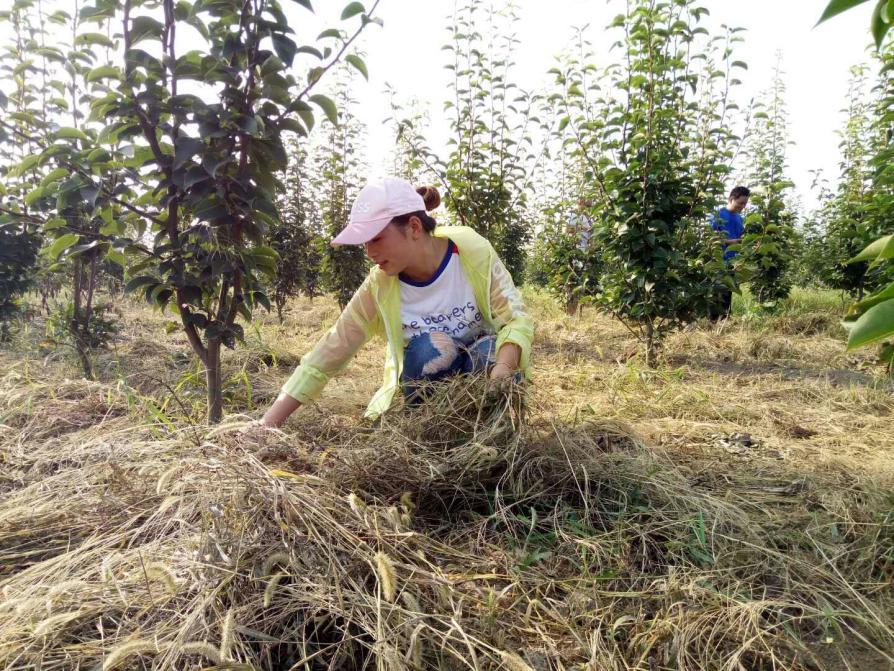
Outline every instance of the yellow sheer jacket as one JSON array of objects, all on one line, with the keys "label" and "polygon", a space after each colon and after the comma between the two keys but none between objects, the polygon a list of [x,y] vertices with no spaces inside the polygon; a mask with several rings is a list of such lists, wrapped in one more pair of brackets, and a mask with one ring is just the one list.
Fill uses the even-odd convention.
[{"label": "yellow sheer jacket", "polygon": [[[383,384],[373,396],[365,414],[369,417],[376,417],[388,409],[399,386],[404,346],[402,329],[399,279],[387,275],[374,266],[336,322],[304,357],[282,389],[285,393],[304,404],[314,401],[332,376],[341,371],[360,348],[374,335],[384,336],[386,343]],[[452,240],[457,246],[462,268],[473,289],[477,304],[489,329],[497,335],[496,351],[505,343],[515,343],[521,350],[520,368],[528,376],[530,365],[530,353],[534,332],[533,322],[510,275],[488,241],[469,227],[436,227],[432,235]]]}]

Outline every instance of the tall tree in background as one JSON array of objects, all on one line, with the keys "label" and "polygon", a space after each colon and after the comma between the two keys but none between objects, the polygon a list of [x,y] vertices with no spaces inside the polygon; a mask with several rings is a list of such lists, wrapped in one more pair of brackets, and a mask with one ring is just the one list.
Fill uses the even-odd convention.
[{"label": "tall tree in background", "polygon": [[600,248],[604,265],[598,299],[601,306],[619,318],[645,346],[647,366],[654,365],[663,334],[707,312],[722,285],[724,269],[719,247],[707,232],[708,215],[720,195],[737,139],[730,127],[734,107],[729,94],[744,63],[733,60],[734,45],[739,39],[735,28],[712,38],[699,23],[707,11],[691,2],[658,3],[640,0],[629,3],[627,13],[616,18],[610,27],[623,33],[620,60],[601,75],[588,52],[553,71],[559,90],[550,100],[564,115],[557,126],[567,149],[586,165],[584,176],[593,196],[594,243]]},{"label": "tall tree in background", "polygon": [[483,3],[466,0],[456,7],[450,29],[451,42],[443,47],[452,56],[446,67],[453,72],[449,99],[443,104],[450,123],[450,154],[446,159],[433,152],[425,141],[418,120],[400,119],[398,136],[409,144],[415,156],[440,184],[446,206],[457,222],[471,227],[489,239],[517,283],[523,280],[527,243],[533,233],[526,215],[531,176],[542,152],[534,146],[535,129],[541,122],[535,111],[540,99],[521,90],[512,79],[514,63],[513,56],[518,44],[514,29],[517,18],[514,2],[503,0]]},{"label": "tall tree in background", "polygon": [[[86,131],[98,127],[94,105],[108,99],[109,90],[104,81],[115,68],[98,64],[109,59],[114,42],[109,38],[109,14],[92,12],[75,1],[73,14],[59,9],[46,16],[41,2],[17,2],[9,16],[17,37],[16,57],[22,60],[15,98],[19,109],[13,134],[28,145],[29,153],[7,173],[14,178],[41,178],[18,202],[18,215],[24,223],[40,218],[45,246],[42,254],[50,266],[47,271],[68,274],[71,300],[48,320],[48,341],[73,347],[85,377],[94,378],[92,352],[107,344],[115,329],[104,316],[107,306],[98,303],[97,290],[106,259],[123,265],[126,241],[118,237],[126,227],[116,191],[123,181],[122,164],[112,165],[110,152],[95,145]],[[22,40],[22,31],[27,31],[27,40]]]},{"label": "tall tree in background", "polygon": [[889,373],[894,372],[894,277],[894,234],[890,233],[894,216],[894,43],[889,42],[880,54],[880,71],[872,132],[873,154],[870,160],[872,199],[868,207],[868,217],[875,229],[889,232],[873,242],[852,259],[853,263],[869,263],[870,269],[879,274],[882,284],[874,293],[851,306],[847,318],[850,330],[847,348],[851,349],[877,343],[882,345],[880,358],[888,367]]},{"label": "tall tree in background", "polygon": [[781,58],[778,54],[771,86],[764,101],[759,104],[749,148],[749,184],[752,188],[751,209],[745,220],[745,235],[741,245],[743,253],[740,260],[749,267],[752,293],[758,303],[766,309],[771,309],[789,294],[792,283],[790,269],[793,259],[792,249],[796,238],[795,223],[796,215],[792,207],[791,192],[793,184],[787,175],[787,150],[790,145],[787,110],[785,102],[785,86],[781,64]]},{"label": "tall tree in background", "polygon": [[19,312],[19,301],[22,294],[34,284],[34,268],[40,243],[39,237],[29,228],[14,222],[0,223],[0,343],[8,340],[10,335],[9,323]]},{"label": "tall tree in background", "polygon": [[39,122],[35,113],[40,105],[46,103],[46,81],[36,80],[38,72],[34,62],[44,64],[46,60],[31,52],[42,47],[41,19],[29,11],[33,3],[17,3],[9,10],[0,12],[0,26],[8,25],[13,37],[7,48],[0,52],[0,68],[5,85],[0,90],[0,152],[5,159],[0,164],[0,341],[9,338],[9,322],[18,314],[21,296],[33,285],[38,266],[37,252],[42,242],[41,230],[42,218],[24,214],[20,204],[25,195],[38,187],[42,176],[35,164],[16,171],[10,170],[33,151],[31,129]]},{"label": "tall tree in background", "polygon": [[[892,16],[890,0],[875,0],[875,9],[872,16],[871,28],[881,64],[878,90],[879,98],[873,119],[873,155],[871,160],[873,197],[869,208],[870,216],[890,230],[890,223],[894,210],[894,110],[894,48],[890,40],[884,42],[890,28]],[[848,350],[882,342],[881,359],[886,363],[890,374],[894,369],[894,298],[894,281],[851,306],[846,319],[849,326]],[[869,262],[871,268],[881,268],[891,273],[894,256],[894,235],[888,234],[874,241],[852,259],[851,263]],[[831,0],[819,21],[821,22],[869,0]]]},{"label": "tall tree in background", "polygon": [[866,66],[859,66],[851,69],[852,78],[849,86],[845,125],[840,132],[841,139],[839,146],[841,153],[839,182],[836,191],[825,204],[826,228],[822,251],[824,261],[823,280],[830,287],[844,291],[859,299],[871,284],[872,279],[867,277],[868,263],[849,263],[849,261],[881,233],[875,226],[871,216],[872,188],[872,171],[869,163],[872,157],[872,105],[867,95],[868,81]]},{"label": "tall tree in background", "polygon": [[338,125],[331,128],[328,132],[327,142],[319,150],[315,171],[317,183],[316,190],[320,204],[321,227],[326,243],[323,263],[324,285],[327,290],[333,293],[340,306],[344,308],[367,274],[368,266],[363,247],[359,245],[342,245],[334,247],[328,244],[348,223],[352,202],[362,187],[364,168],[359,158],[363,126],[351,107],[357,103],[350,97],[350,78],[348,72],[344,71],[335,96],[339,111]]},{"label": "tall tree in background", "polygon": [[538,188],[534,190],[531,210],[536,213],[536,224],[539,229],[529,257],[527,279],[546,288],[561,301],[568,315],[578,314],[580,305],[598,294],[602,268],[601,251],[592,239],[592,224],[588,204],[591,198],[589,187],[584,180],[585,168],[579,157],[565,152],[561,142],[552,137],[548,148],[550,160],[541,166],[536,176]]},{"label": "tall tree in background", "polygon": [[[268,227],[278,219],[275,175],[287,166],[282,134],[286,131],[307,135],[313,120],[312,102],[335,122],[336,104],[312,90],[343,57],[364,72],[366,66],[356,54],[345,55],[366,25],[376,21],[359,1],[346,4],[341,20],[353,22],[352,33],[327,29],[311,44],[299,44],[278,0],[248,0],[244,2],[105,0],[75,8],[79,24],[109,25],[120,40],[98,31],[78,29],[73,44],[81,52],[62,62],[78,90],[72,94],[71,112],[76,120],[86,105],[90,115],[77,125],[52,128],[47,141],[13,168],[21,174],[36,165],[48,171],[39,187],[15,206],[23,216],[33,203],[54,214],[45,223],[64,231],[46,250],[49,257],[81,256],[91,272],[102,254],[124,261],[125,254],[137,260],[129,265],[128,290],[141,292],[153,304],[179,313],[181,328],[206,372],[209,422],[222,417],[221,347],[234,347],[244,332],[237,319],[250,321],[255,305],[270,307],[260,277],[274,274],[276,253],[263,243]],[[107,47],[122,55],[123,68],[97,61],[96,48]],[[299,81],[289,70],[299,55],[313,62]],[[143,244],[143,231],[154,234],[151,244]],[[89,275],[83,285],[96,285]]]},{"label": "tall tree in background", "polygon": [[429,116],[420,110],[421,105],[418,100],[412,99],[403,104],[398,101],[396,92],[389,85],[387,89],[389,94],[392,114],[386,121],[394,126],[396,142],[391,158],[389,174],[399,177],[418,187],[430,182],[432,177],[432,172],[425,163],[425,158],[431,154],[429,149],[426,154],[419,152],[414,144],[414,138],[418,143],[421,139],[414,135],[416,129],[424,128],[429,124]]},{"label": "tall tree in background", "polygon": [[832,209],[831,205],[834,194],[827,180],[820,169],[810,171],[812,178],[810,194],[815,207],[805,209],[801,220],[800,241],[792,274],[795,286],[806,287],[828,286],[826,280],[829,267],[826,257],[826,235],[829,228]]},{"label": "tall tree in background", "polygon": [[320,294],[321,290],[323,254],[321,247],[323,242],[315,226],[320,220],[319,204],[314,196],[309,157],[306,143],[294,136],[286,144],[290,162],[283,176],[283,186],[278,201],[280,219],[270,227],[269,236],[270,245],[278,254],[276,272],[273,282],[273,299],[279,320],[283,322],[283,310],[288,299],[302,294],[312,298]]},{"label": "tall tree in background", "polygon": [[452,42],[443,47],[453,54],[453,99],[444,104],[450,116],[453,149],[447,161],[446,178],[450,186],[446,201],[447,207],[464,223],[471,226],[490,240],[515,280],[520,283],[523,277],[526,245],[532,234],[525,217],[529,172],[536,160],[531,132],[538,120],[534,113],[535,97],[521,90],[512,80],[513,55],[519,43],[513,29],[517,21],[516,6],[510,1],[499,10],[494,2],[484,3],[471,1],[460,4],[455,13],[451,34]]}]

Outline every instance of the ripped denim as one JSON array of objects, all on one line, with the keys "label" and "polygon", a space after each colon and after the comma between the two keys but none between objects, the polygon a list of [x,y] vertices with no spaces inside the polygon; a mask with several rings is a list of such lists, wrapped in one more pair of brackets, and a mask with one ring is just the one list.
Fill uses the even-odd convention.
[{"label": "ripped denim", "polygon": [[405,348],[401,384],[406,400],[412,404],[418,404],[422,400],[418,385],[413,382],[428,382],[440,380],[457,374],[485,372],[495,360],[496,335],[484,335],[468,346],[442,332],[420,334],[412,338]]}]

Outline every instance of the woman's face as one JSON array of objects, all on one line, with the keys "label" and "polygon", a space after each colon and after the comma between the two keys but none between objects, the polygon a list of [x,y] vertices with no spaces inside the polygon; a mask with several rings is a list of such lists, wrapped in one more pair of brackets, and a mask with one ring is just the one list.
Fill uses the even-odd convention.
[{"label": "woman's face", "polygon": [[395,276],[403,272],[413,261],[418,259],[418,242],[423,231],[421,221],[416,217],[411,217],[406,226],[398,226],[390,222],[377,236],[365,244],[366,255],[389,276]]}]

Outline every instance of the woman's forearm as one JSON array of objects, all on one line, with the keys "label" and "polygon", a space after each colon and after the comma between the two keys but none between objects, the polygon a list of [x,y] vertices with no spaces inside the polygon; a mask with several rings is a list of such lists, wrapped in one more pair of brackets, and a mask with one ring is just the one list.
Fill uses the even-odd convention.
[{"label": "woman's forearm", "polygon": [[282,425],[291,414],[301,406],[300,402],[284,392],[282,392],[265,414],[262,420],[264,426],[276,428]]}]

